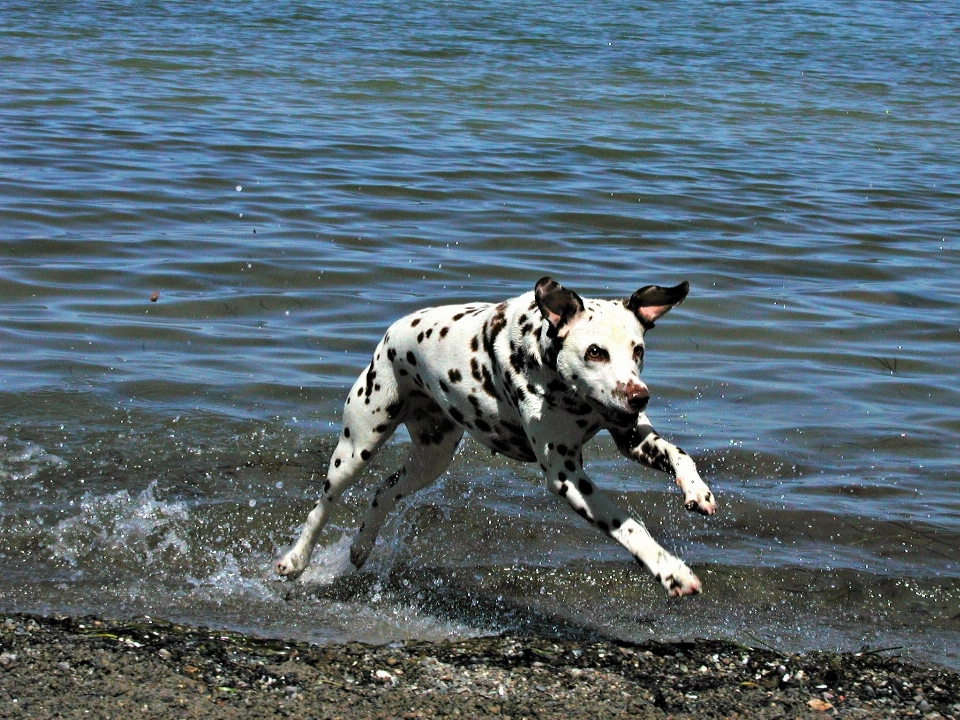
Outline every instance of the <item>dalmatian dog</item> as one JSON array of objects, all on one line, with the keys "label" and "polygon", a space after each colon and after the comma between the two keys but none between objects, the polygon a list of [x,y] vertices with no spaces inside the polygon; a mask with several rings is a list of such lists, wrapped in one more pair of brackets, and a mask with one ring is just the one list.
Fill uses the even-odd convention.
[{"label": "dalmatian dog", "polygon": [[317,538],[336,502],[402,422],[410,432],[411,444],[403,465],[379,486],[350,550],[350,561],[359,569],[368,558],[381,525],[399,500],[433,483],[449,465],[465,430],[490,449],[519,461],[539,463],[549,489],[598,530],[616,540],[674,596],[698,593],[702,584],[686,564],[657,544],[643,524],[603,494],[584,472],[581,447],[601,429],[609,431],[622,454],[646,466],[672,474],[684,497],[684,508],[707,515],[715,513],[715,498],[698,474],[694,461],[682,450],[658,436],[646,415],[649,389],[640,378],[644,357],[644,334],[655,322],[686,297],[690,286],[686,281],[674,287],[645,286],[623,300],[584,299],[545,276],[533,291],[498,304],[478,303],[427,308],[402,318],[390,327],[346,399],[341,432],[319,501],[309,515],[297,542],[274,563],[277,574],[293,580],[306,569]]}]

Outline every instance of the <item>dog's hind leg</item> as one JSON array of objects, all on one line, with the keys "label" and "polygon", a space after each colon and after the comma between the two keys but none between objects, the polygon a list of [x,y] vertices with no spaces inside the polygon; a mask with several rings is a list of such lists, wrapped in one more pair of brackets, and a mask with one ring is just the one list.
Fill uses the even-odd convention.
[{"label": "dog's hind leg", "polygon": [[377,490],[364,518],[350,551],[350,558],[353,565],[359,568],[364,564],[373,548],[378,533],[386,517],[394,508],[399,500],[413,494],[435,481],[449,465],[463,434],[463,430],[446,416],[432,401],[422,397],[420,402],[411,408],[406,424],[411,438],[411,443],[406,460],[401,468],[386,479]]},{"label": "dog's hind leg", "polygon": [[275,561],[274,567],[277,574],[293,579],[300,575],[306,568],[320,532],[328,520],[332,508],[342,494],[358,479],[361,472],[403,420],[406,408],[389,365],[378,367],[380,348],[369,368],[355,382],[344,408],[340,439],[331,459],[321,496],[308,517],[295,544]]}]

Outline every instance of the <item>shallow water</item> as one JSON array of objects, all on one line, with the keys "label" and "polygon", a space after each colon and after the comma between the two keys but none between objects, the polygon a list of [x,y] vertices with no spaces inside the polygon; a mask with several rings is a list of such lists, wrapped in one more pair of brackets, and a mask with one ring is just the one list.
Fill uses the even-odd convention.
[{"label": "shallow water", "polygon": [[[960,13],[934,3],[775,3],[762,9],[706,3],[641,7],[523,3],[418,5],[374,3],[73,5],[0,5],[0,609],[156,616],[313,640],[434,638],[510,629],[619,637],[721,636],[783,648],[901,647],[910,656],[960,667],[960,532],[958,290],[960,263]],[[525,292],[545,273],[588,296],[619,297],[649,283],[692,282],[691,296],[650,334],[645,376],[654,396],[649,413],[661,432],[693,454],[721,502],[716,518],[685,514],[669,479],[621,460],[606,435],[588,447],[588,471],[699,572],[705,595],[673,603],[615,547],[547,495],[534,467],[496,458],[469,440],[441,482],[399,508],[362,574],[345,572],[346,553],[369,493],[369,482],[346,496],[303,583],[275,583],[270,560],[294,535],[326,470],[345,392],[390,321],[424,304],[501,299]],[[399,461],[401,437],[369,473],[371,480]]]}]

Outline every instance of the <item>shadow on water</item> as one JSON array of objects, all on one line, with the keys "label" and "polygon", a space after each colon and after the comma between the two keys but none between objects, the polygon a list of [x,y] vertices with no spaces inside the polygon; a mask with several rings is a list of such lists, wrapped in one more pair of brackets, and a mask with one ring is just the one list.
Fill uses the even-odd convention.
[{"label": "shadow on water", "polygon": [[366,603],[389,594],[396,602],[414,606],[419,614],[471,627],[481,634],[506,632],[516,634],[574,641],[603,640],[615,641],[620,639],[584,622],[579,622],[558,614],[535,609],[521,599],[517,601],[500,594],[494,595],[480,583],[465,577],[467,571],[442,568],[415,567],[399,563],[384,576],[369,572],[361,572],[338,578],[323,587],[305,587],[301,592],[326,601]]}]

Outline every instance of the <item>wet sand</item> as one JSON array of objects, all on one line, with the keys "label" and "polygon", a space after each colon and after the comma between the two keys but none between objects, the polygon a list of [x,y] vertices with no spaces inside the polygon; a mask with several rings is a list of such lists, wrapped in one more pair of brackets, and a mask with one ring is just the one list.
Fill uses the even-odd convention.
[{"label": "wet sand", "polygon": [[495,636],[436,643],[416,641],[377,646],[354,643],[322,646],[258,638],[144,618],[128,621],[82,618],[10,615],[0,625],[0,717],[59,718],[280,718],[397,718],[442,717],[579,718],[612,717],[669,718],[960,717],[960,673],[901,662],[892,651],[790,654],[709,640],[667,643],[574,642],[534,637]]}]

